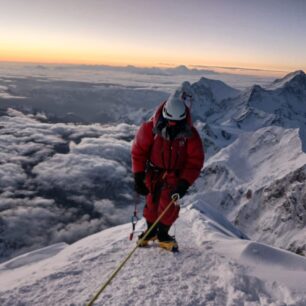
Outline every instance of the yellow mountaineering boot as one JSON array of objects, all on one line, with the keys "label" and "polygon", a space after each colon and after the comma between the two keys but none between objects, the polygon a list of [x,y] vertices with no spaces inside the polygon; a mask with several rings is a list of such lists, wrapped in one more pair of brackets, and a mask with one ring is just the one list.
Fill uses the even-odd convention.
[{"label": "yellow mountaineering boot", "polygon": [[171,237],[172,240],[164,241],[160,241],[159,243],[159,247],[160,247],[169,251],[174,252],[178,252],[178,245],[174,237]]},{"label": "yellow mountaineering boot", "polygon": [[175,239],[175,237],[169,235],[168,232],[170,227],[164,225],[160,223],[159,222],[157,237],[159,241],[159,247],[160,247],[169,251],[174,252],[178,252],[178,245]]}]

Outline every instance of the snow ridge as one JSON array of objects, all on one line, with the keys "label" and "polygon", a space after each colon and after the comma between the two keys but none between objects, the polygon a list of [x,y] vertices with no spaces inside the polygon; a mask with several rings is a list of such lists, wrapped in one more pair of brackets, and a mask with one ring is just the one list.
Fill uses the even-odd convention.
[{"label": "snow ridge", "polygon": [[[249,303],[247,305],[275,305],[281,302],[290,305],[303,305],[306,301],[306,295],[302,294],[306,289],[303,280],[306,276],[306,259],[293,254],[243,239],[237,239],[237,230],[233,226],[230,230],[225,223],[220,222],[223,217],[210,207],[209,217],[205,212],[201,213],[192,206],[207,208],[205,203],[194,199],[193,204],[183,210],[177,225],[176,235],[180,243],[181,253],[173,254],[158,248],[154,245],[147,249],[139,249],[97,301],[97,305],[163,305],[233,305]],[[130,227],[128,224],[108,229],[67,246],[58,253],[34,263],[26,263],[27,256],[24,256],[24,266],[20,266],[21,258],[17,259],[20,265],[0,265],[1,285],[1,305],[6,306],[21,303],[32,305],[82,305],[87,301],[112,271],[135,242],[130,243],[127,238]],[[218,219],[218,227],[213,226]],[[258,269],[258,263],[264,268]],[[280,277],[283,282],[277,282]]]}]

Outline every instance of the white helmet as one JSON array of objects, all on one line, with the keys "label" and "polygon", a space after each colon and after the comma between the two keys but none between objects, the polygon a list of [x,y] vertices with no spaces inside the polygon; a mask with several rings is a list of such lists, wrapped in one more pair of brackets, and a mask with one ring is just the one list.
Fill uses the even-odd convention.
[{"label": "white helmet", "polygon": [[164,118],[170,120],[176,121],[185,119],[186,117],[186,106],[182,97],[182,92],[179,90],[177,90],[169,97],[163,108],[163,112],[162,113]]}]

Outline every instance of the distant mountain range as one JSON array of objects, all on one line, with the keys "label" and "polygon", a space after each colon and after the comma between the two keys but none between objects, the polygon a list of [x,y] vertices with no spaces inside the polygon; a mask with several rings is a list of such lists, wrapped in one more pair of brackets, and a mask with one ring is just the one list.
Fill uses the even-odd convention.
[{"label": "distant mountain range", "polygon": [[[97,65],[66,65],[62,66],[58,66],[54,69],[70,69],[75,70],[73,69],[88,70],[101,70],[116,71],[132,73],[140,73],[152,75],[176,75],[181,74],[179,75],[189,74],[202,75],[203,73],[208,74],[213,74],[217,75],[219,73],[211,69],[193,68],[189,68],[185,65],[181,65],[174,67],[165,68],[155,67],[139,67],[131,65],[123,66],[119,66]],[[47,69],[47,67],[45,66],[40,65],[36,67],[38,67],[41,69]]]}]

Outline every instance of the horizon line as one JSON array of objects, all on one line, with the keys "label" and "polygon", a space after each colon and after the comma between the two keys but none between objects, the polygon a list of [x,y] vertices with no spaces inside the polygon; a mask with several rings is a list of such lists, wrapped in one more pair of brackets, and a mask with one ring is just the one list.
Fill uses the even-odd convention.
[{"label": "horizon line", "polygon": [[[165,63],[159,63],[155,65],[146,66],[130,64],[124,64],[119,65],[115,64],[89,63],[83,63],[55,62],[33,61],[26,61],[22,60],[18,61],[6,60],[1,60],[0,58],[0,63],[15,64],[22,64],[45,65],[55,65],[78,66],[99,67],[99,66],[119,68],[126,68],[130,66],[137,68],[148,68],[146,69],[155,68],[163,69],[176,68],[182,66],[186,67],[189,69],[205,70],[205,68],[211,68],[229,70],[239,70],[244,71],[265,72],[288,73],[300,70],[305,70],[301,68],[299,69],[287,70],[271,69],[259,68],[255,68],[235,66],[202,65],[200,64],[198,65],[194,64],[190,65],[186,64],[176,64],[176,65]],[[214,71],[217,73],[219,71]]]}]

